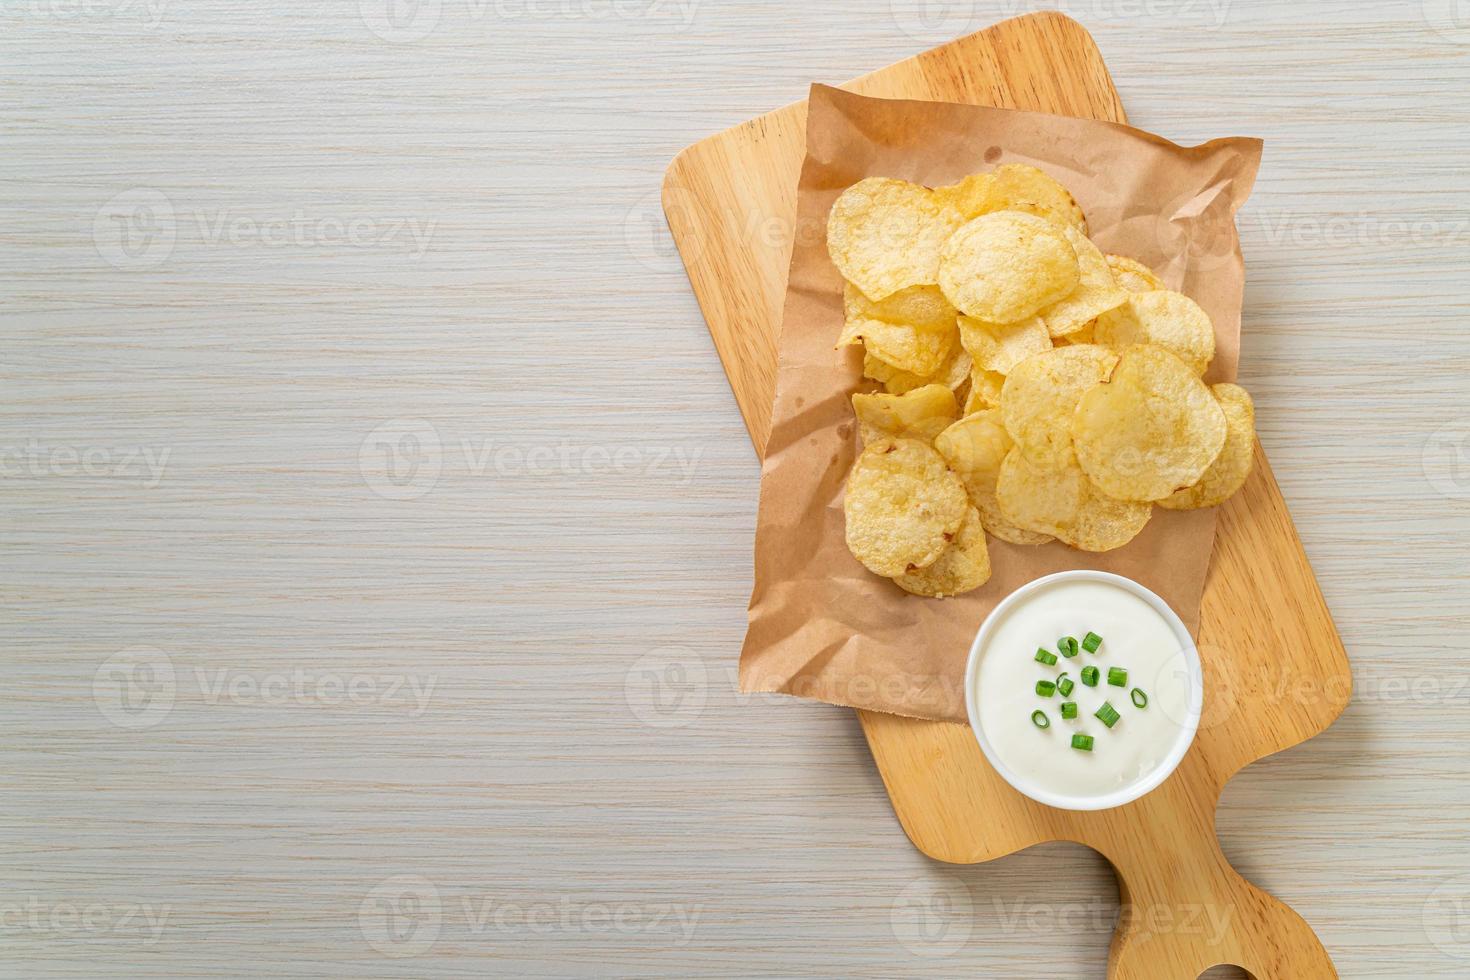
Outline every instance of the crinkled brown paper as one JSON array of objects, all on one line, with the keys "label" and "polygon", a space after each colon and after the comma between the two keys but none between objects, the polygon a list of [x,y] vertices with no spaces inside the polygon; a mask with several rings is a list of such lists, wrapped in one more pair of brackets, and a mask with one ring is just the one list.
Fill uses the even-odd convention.
[{"label": "crinkled brown paper", "polygon": [[840,192],[861,178],[884,175],[935,186],[1009,162],[1033,164],[1060,180],[1084,207],[1092,236],[1104,251],[1138,258],[1209,311],[1217,331],[1217,355],[1207,381],[1233,380],[1236,375],[1244,273],[1233,217],[1253,186],[1263,144],[1256,139],[1221,139],[1188,149],[1125,125],[970,105],[866,98],[825,86],[812,86],[805,158],[798,190],[798,221],[785,304],[772,428],[763,465],[755,551],[755,581],[740,669],[742,691],[786,693],[843,705],[932,719],[966,720],[962,677],[969,648],[980,623],[1003,597],[1030,580],[1062,569],[1097,568],[1135,578],[1165,599],[1195,633],[1217,517],[1213,509],[1179,513],[1158,508],[1146,529],[1126,547],[1104,554],[1083,553],[1057,543],[1025,548],[989,538],[993,575],[984,587],[959,597],[940,600],[913,596],[865,569],[846,549],[842,500],[846,479],[860,446],[850,402],[852,391],[874,387],[862,378],[860,348],[833,349],[843,323],[842,279],[826,253],[826,215]]}]

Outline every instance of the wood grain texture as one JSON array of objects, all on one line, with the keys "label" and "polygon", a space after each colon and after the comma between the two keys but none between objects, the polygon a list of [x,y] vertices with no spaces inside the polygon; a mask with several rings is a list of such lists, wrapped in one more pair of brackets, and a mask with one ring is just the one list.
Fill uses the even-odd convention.
[{"label": "wood grain texture", "polygon": [[[1297,914],[1241,879],[1220,854],[1212,814],[1226,780],[1242,766],[1317,735],[1342,712],[1351,694],[1351,677],[1344,650],[1264,456],[1260,452],[1251,480],[1223,511],[1219,547],[1212,561],[1198,641],[1206,675],[1205,721],[1184,763],[1163,787],[1132,805],[1105,814],[1056,811],[1035,804],[1008,786],[981,757],[966,727],[860,711],[863,727],[900,820],[917,847],[935,859],[958,863],[991,861],[1037,843],[1059,839],[1087,843],[1111,860],[1135,917],[1120,922],[1110,956],[1109,977],[1191,979],[1217,964],[1243,967],[1260,980],[1337,977],[1323,946]],[[779,322],[753,320],[752,311],[779,307],[786,279],[770,270],[774,255],[789,259],[789,248],[767,247],[754,263],[736,217],[753,209],[794,227],[797,223],[790,191],[804,153],[800,104],[711,138],[676,157],[665,180],[665,204],[695,290],[757,447],[763,444],[774,381]],[[984,103],[1127,121],[1098,50],[1082,25],[1058,13],[1018,17],[865,77],[857,86],[872,94]],[[1180,929],[1150,933],[1136,923],[1171,920],[1185,908],[1214,912],[1224,924],[1210,936]],[[1311,685],[1316,697],[1272,697],[1269,678],[1278,671]],[[754,366],[739,362],[742,353],[761,358]]]},{"label": "wood grain texture", "polygon": [[[1050,944],[1055,977],[1101,977],[1120,899],[1108,862],[1078,844],[1044,844],[982,866],[938,865],[904,839],[853,713],[799,700],[736,694],[733,661],[744,631],[758,464],[660,212],[658,182],[680,148],[745,119],[1030,8],[1030,3],[728,0],[641,18],[548,5],[444,0],[427,35],[386,42],[365,23],[371,4],[228,0],[127,6],[23,1],[0,7],[0,625],[0,975],[20,977],[917,976],[1031,980],[1037,944]],[[1249,270],[1242,372],[1260,407],[1261,438],[1355,666],[1355,701],[1329,732],[1235,776],[1216,815],[1223,852],[1246,877],[1302,912],[1348,978],[1462,978],[1469,952],[1447,900],[1470,901],[1465,626],[1470,487],[1438,433],[1463,420],[1470,355],[1461,221],[1470,197],[1470,42],[1445,5],[1408,0],[1224,4],[1076,0],[1066,6],[1096,37],[1134,123],[1186,144],[1233,131],[1267,138],[1266,166],[1240,222]],[[173,251],[154,269],[117,268],[99,254],[93,226],[105,202],[135,186],[163,191],[179,216]],[[173,708],[151,728],[119,729],[101,713],[92,682],[108,657],[140,644],[165,651],[177,672]],[[421,498],[391,501],[372,491],[358,456],[370,431],[393,418],[428,420],[441,439],[439,475]],[[388,956],[364,937],[386,923],[373,889],[404,874],[429,880],[441,901],[434,943],[411,956]],[[437,680],[423,712],[411,698],[250,697],[248,685],[300,668],[320,676]],[[327,226],[301,243],[216,230],[220,218],[276,221],[418,218],[430,239],[349,243]],[[94,477],[50,450],[123,450]],[[127,450],[172,450],[156,485]],[[12,454],[34,438],[46,461],[33,472]],[[687,472],[653,455],[677,449],[696,461]],[[167,916],[153,941],[143,906]],[[530,468],[523,453],[571,451]],[[220,669],[239,693],[214,695]]]}]

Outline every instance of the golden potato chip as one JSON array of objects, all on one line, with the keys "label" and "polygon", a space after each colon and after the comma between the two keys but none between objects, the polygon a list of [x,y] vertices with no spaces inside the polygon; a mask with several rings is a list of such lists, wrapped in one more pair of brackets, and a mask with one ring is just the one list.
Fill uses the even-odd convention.
[{"label": "golden potato chip", "polygon": [[846,189],[833,205],[828,220],[828,250],[840,273],[872,300],[881,300],[909,286],[935,284],[940,249],[964,219],[926,187],[891,178],[867,178]]},{"label": "golden potato chip", "polygon": [[998,408],[1005,376],[996,372],[974,369],[970,377],[971,386],[966,399],[962,415],[969,415],[985,409]]},{"label": "golden potato chip", "polygon": [[1141,262],[1125,256],[1107,254],[1105,258],[1118,286],[1128,292],[1135,293],[1167,289],[1166,285],[1154,272]]},{"label": "golden potato chip", "polygon": [[1072,428],[1073,411],[1083,393],[1108,378],[1118,360],[1116,353],[1097,345],[1069,345],[1034,355],[1013,367],[1002,389],[1000,404],[1005,427],[1032,464],[1045,469],[1061,469],[1073,463]]},{"label": "golden potato chip", "polygon": [[979,489],[985,492],[993,492],[1002,459],[1014,444],[1002,423],[998,409],[988,409],[966,416],[947,427],[934,441],[935,447],[966,486],[967,490]]},{"label": "golden potato chip", "polygon": [[998,410],[990,409],[969,415],[945,429],[935,440],[935,446],[965,486],[986,530],[1001,540],[1020,545],[1036,545],[1051,540],[1050,536],[1020,529],[1004,519],[997,502],[995,490],[1002,461],[1014,444],[1002,423]]},{"label": "golden potato chip", "polygon": [[896,394],[902,394],[931,383],[929,376],[915,374],[897,369],[870,354],[866,354],[864,360],[864,376],[883,382],[885,392]]},{"label": "golden potato chip", "polygon": [[1006,210],[1026,212],[1058,224],[1071,226],[1086,234],[1087,228],[1084,213],[1071,194],[1063,185],[1037,168],[1024,164],[1005,164],[991,173],[973,175],[958,183],[938,190],[967,220],[985,214]]},{"label": "golden potato chip", "polygon": [[957,406],[961,406],[958,413],[959,417],[963,417],[963,405],[968,402],[968,396],[971,389],[970,379],[966,377],[958,388],[954,390]]},{"label": "golden potato chip", "polygon": [[1186,363],[1199,375],[1203,375],[1215,353],[1215,332],[1209,316],[1198,304],[1183,294],[1165,290],[1129,294],[1126,304],[1099,318],[1096,333],[1097,342],[1119,349],[1135,344],[1148,344],[1168,350]]},{"label": "golden potato chip", "polygon": [[962,483],[936,451],[921,441],[903,438],[873,442],[860,454],[849,477],[844,498],[847,544],[851,553],[873,573],[892,578],[934,563],[953,539],[971,506]]},{"label": "golden potato chip", "polygon": [[847,319],[866,319],[938,329],[953,327],[956,321],[957,312],[936,285],[916,286],[901,290],[880,301],[871,300],[848,281],[844,286],[844,312]]},{"label": "golden potato chip", "polygon": [[865,350],[863,362],[863,373],[865,377],[881,382],[889,393],[902,393],[922,386],[928,382],[926,378],[901,371],[877,358],[870,352]]},{"label": "golden potato chip", "polygon": [[1112,272],[1101,251],[1082,233],[1071,227],[1065,227],[1064,231],[1077,256],[1080,275],[1079,284],[1069,295],[1039,312],[1051,336],[1056,337],[1070,335],[1082,330],[1098,316],[1123,304],[1129,295],[1116,285]]},{"label": "golden potato chip", "polygon": [[994,493],[975,504],[981,515],[982,523],[988,533],[997,539],[1020,546],[1037,546],[1055,540],[1053,536],[1021,528],[1007,520],[1000,508]]},{"label": "golden potato chip", "polygon": [[1060,470],[1048,470],[1033,465],[1017,447],[1007,454],[997,481],[997,499],[1003,516],[1022,528],[1039,533],[1049,534],[1075,548],[1094,552],[1109,551],[1127,544],[1144,528],[1153,513],[1151,505],[1121,501],[1105,496],[1074,463]]},{"label": "golden potato chip", "polygon": [[862,441],[867,444],[886,438],[905,437],[931,441],[956,420],[958,408],[954,394],[949,388],[939,384],[929,384],[902,394],[853,394],[852,403],[859,424]]},{"label": "golden potato chip", "polygon": [[1253,401],[1247,391],[1237,385],[1225,383],[1212,386],[1211,391],[1225,415],[1227,430],[1226,440],[1220,454],[1194,486],[1180,490],[1158,502],[1160,506],[1175,510],[1195,509],[1214,506],[1226,500],[1242,487],[1252,468],[1255,437]]},{"label": "golden potato chip", "polygon": [[1107,552],[1126,545],[1141,532],[1151,518],[1153,511],[1152,504],[1121,501],[1106,495],[1084,476],[1082,499],[1073,523],[1059,539],[1074,548],[1090,552]]},{"label": "golden potato chip", "polygon": [[933,383],[943,384],[956,392],[968,381],[971,368],[971,358],[956,342],[947,360],[937,371],[929,375],[921,375],[901,370],[887,363],[869,351],[864,355],[864,376],[883,383],[889,393],[900,394]]},{"label": "golden potato chip", "polygon": [[1015,364],[1029,356],[1051,348],[1052,343],[1044,322],[1038,317],[1033,317],[1011,324],[995,324],[967,316],[960,315],[957,320],[961,343],[970,355],[976,367],[1003,375]]},{"label": "golden potato chip", "polygon": [[867,351],[897,369],[925,377],[934,373],[949,359],[957,338],[955,311],[936,286],[918,286],[900,291],[881,301],[871,301],[850,283],[844,283],[845,324],[838,345],[864,343]]},{"label": "golden potato chip", "polygon": [[896,577],[892,580],[907,592],[922,596],[940,598],[961,594],[979,587],[990,579],[991,568],[984,528],[977,510],[971,506],[954,540],[932,565]]},{"label": "golden potato chip", "polygon": [[994,210],[1002,209],[998,204],[999,198],[991,191],[996,179],[989,173],[974,173],[956,183],[940,187],[934,189],[935,195],[945,204],[957,211],[966,221]]},{"label": "golden potato chip", "polygon": [[942,247],[937,280],[947,299],[962,313],[993,323],[1012,323],[1029,317],[1070,294],[1078,285],[1080,274],[1075,251],[1064,236],[1064,228],[1036,216],[1016,211],[1000,211],[978,217],[959,228]]},{"label": "golden potato chip", "polygon": [[1145,502],[1163,499],[1178,489],[1195,485],[1220,453],[1227,434],[1226,418],[1219,404],[1189,366],[1172,353],[1156,346],[1137,345],[1124,348],[1109,380],[1090,389],[1078,400],[1072,422],[1073,443],[1079,466],[1104,493],[1120,500]]},{"label": "golden potato chip", "polygon": [[1089,344],[1095,343],[1094,329],[1097,321],[1093,319],[1077,331],[1060,337],[1052,338],[1054,346]]},{"label": "golden potato chip", "polygon": [[1051,470],[1032,464],[1019,445],[1012,448],[1003,460],[997,480],[996,497],[1003,517],[1015,526],[1037,533],[1058,536],[1071,526],[1082,501],[1083,476],[1074,464]]},{"label": "golden potato chip", "polygon": [[929,377],[946,363],[953,351],[956,334],[954,326],[939,330],[905,324],[892,324],[877,320],[849,320],[845,323],[838,346],[862,343],[867,352],[894,368],[923,377]]},{"label": "golden potato chip", "polygon": [[968,352],[964,351],[960,345],[956,344],[948,360],[933,376],[933,382],[944,385],[957,393],[969,379],[972,371],[972,360]]},{"label": "golden potato chip", "polygon": [[1085,235],[1087,231],[1087,223],[1082,209],[1064,185],[1037,168],[1023,164],[1007,164],[999,167],[993,172],[992,194],[1004,201],[1003,207],[1032,212],[1056,222],[1074,227]]}]

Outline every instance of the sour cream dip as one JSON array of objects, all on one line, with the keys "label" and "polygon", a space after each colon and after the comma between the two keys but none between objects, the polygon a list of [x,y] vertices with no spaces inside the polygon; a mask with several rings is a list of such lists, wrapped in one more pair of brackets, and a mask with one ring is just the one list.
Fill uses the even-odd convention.
[{"label": "sour cream dip", "polygon": [[[1104,572],[1081,570],[1059,573],[1033,581],[1004,599],[984,622],[972,646],[966,673],[966,698],[971,727],[988,761],[1014,788],[1043,804],[1071,810],[1097,810],[1129,803],[1161,784],[1184,757],[1197,729],[1203,690],[1199,653],[1180,619],[1157,595],[1130,579]],[[1083,644],[1089,633],[1100,642]]]}]

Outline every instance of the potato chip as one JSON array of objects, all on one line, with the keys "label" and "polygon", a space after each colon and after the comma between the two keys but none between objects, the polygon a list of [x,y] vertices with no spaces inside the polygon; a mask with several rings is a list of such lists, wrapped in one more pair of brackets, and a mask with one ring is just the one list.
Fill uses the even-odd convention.
[{"label": "potato chip", "polygon": [[1084,477],[1082,499],[1073,523],[1059,539],[1074,548],[1090,552],[1106,552],[1124,546],[1139,534],[1151,519],[1153,508],[1151,504],[1122,501],[1106,495],[1089,480]]},{"label": "potato chip", "polygon": [[1000,405],[1006,429],[1033,464],[1044,469],[1062,469],[1073,462],[1072,433],[1073,410],[1082,394],[1108,378],[1118,360],[1116,353],[1097,345],[1070,345],[1037,354],[1017,364],[1007,377],[1001,393]]},{"label": "potato chip", "polygon": [[907,287],[937,283],[938,254],[945,242],[963,222],[963,218],[926,187],[891,178],[866,178],[846,189],[833,205],[828,220],[828,249],[833,261],[843,276],[872,300],[882,300]]},{"label": "potato chip", "polygon": [[1158,502],[1160,506],[1175,510],[1195,509],[1214,506],[1228,499],[1242,487],[1253,466],[1255,435],[1253,402],[1248,392],[1235,384],[1212,385],[1211,391],[1225,415],[1227,430],[1226,440],[1220,454],[1194,486],[1180,490]]},{"label": "potato chip", "polygon": [[953,351],[956,334],[954,326],[939,330],[905,324],[894,324],[868,319],[858,320],[848,319],[840,336],[838,346],[862,343],[867,352],[894,368],[923,377],[929,377],[945,364]]},{"label": "potato chip", "polygon": [[1018,362],[1034,354],[1052,348],[1051,340],[1044,322],[1037,316],[1011,324],[995,324],[962,315],[958,319],[960,342],[972,358],[974,365],[984,370],[1004,375]]},{"label": "potato chip", "polygon": [[900,291],[881,301],[871,301],[851,283],[844,283],[845,324],[838,345],[864,343],[867,351],[895,368],[927,378],[948,361],[957,340],[956,312],[936,286],[918,286]]},{"label": "potato chip", "polygon": [[844,283],[844,311],[846,319],[866,319],[938,329],[953,327],[956,321],[957,312],[936,285],[916,286],[901,290],[880,301],[871,300],[851,283]]},{"label": "potato chip", "polygon": [[1073,465],[1050,470],[1033,464],[1018,445],[1006,454],[997,479],[996,496],[1003,517],[1017,527],[1037,533],[1056,536],[1071,526],[1082,500],[1083,474]]},{"label": "potato chip", "polygon": [[969,379],[972,371],[972,358],[960,345],[956,344],[947,362],[933,375],[933,382],[944,385],[957,393]]},{"label": "potato chip", "polygon": [[970,376],[971,386],[966,398],[962,416],[970,415],[978,411],[999,407],[1005,376],[995,372],[975,369]]},{"label": "potato chip", "polygon": [[870,352],[864,354],[864,376],[883,383],[886,391],[899,394],[933,383],[943,384],[956,393],[968,381],[971,368],[971,357],[956,343],[944,365],[931,375],[921,375],[903,371],[885,362]]},{"label": "potato chip", "polygon": [[1125,256],[1107,254],[1105,258],[1118,286],[1128,292],[1135,293],[1166,289],[1166,285],[1154,272],[1141,262]]},{"label": "potato chip", "polygon": [[1020,546],[1037,546],[1055,540],[1053,536],[1021,528],[1013,524],[1003,515],[995,495],[991,495],[975,505],[980,512],[983,526],[990,535],[1002,541]]},{"label": "potato chip", "polygon": [[881,382],[888,392],[901,394],[929,383],[925,377],[905,372],[885,363],[870,352],[865,351],[863,363],[863,373],[865,377]]},{"label": "potato chip", "polygon": [[1109,380],[1090,389],[1078,400],[1071,424],[1076,457],[1085,473],[1103,492],[1118,499],[1145,502],[1163,499],[1179,489],[1195,485],[1221,452],[1227,433],[1226,418],[1219,404],[1189,366],[1172,353],[1156,346],[1136,345],[1124,349]]},{"label": "potato chip", "polygon": [[1002,423],[998,410],[992,409],[969,415],[945,429],[935,440],[935,446],[965,486],[986,530],[1001,540],[1020,545],[1036,545],[1051,540],[1050,536],[1024,530],[1015,526],[1004,518],[997,503],[995,490],[1002,462],[1014,444]]},{"label": "potato chip", "polygon": [[935,188],[934,193],[942,202],[957,211],[966,221],[991,211],[1003,209],[1000,205],[999,198],[993,191],[995,180],[991,173],[974,173],[953,184]]},{"label": "potato chip", "polygon": [[1003,211],[984,215],[964,225],[950,237],[941,250],[938,279],[945,296],[961,312],[994,323],[1014,323],[1072,293],[1080,279],[1076,254],[1065,238],[1062,228],[1038,217],[1015,211]]},{"label": "potato chip", "polygon": [[998,410],[990,409],[968,415],[950,425],[934,441],[935,447],[969,490],[979,489],[985,492],[993,492],[1001,462],[1014,443],[1004,428]]},{"label": "potato chip", "polygon": [[1085,235],[1087,231],[1086,219],[1083,211],[1066,187],[1039,169],[1025,164],[1005,164],[993,171],[992,193],[1004,201],[1004,207],[1032,212],[1056,222],[1074,227]]},{"label": "potato chip", "polygon": [[919,440],[899,439],[874,441],[860,454],[849,477],[844,498],[847,546],[853,555],[873,573],[892,578],[934,563],[954,538],[971,506],[962,483],[936,451]]},{"label": "potato chip", "polygon": [[1117,286],[1112,273],[1101,251],[1082,233],[1071,227],[1065,227],[1064,231],[1077,256],[1080,275],[1079,285],[1068,295],[1039,313],[1052,337],[1066,336],[1082,330],[1098,316],[1123,304],[1129,295]]},{"label": "potato chip", "polygon": [[1119,501],[1103,494],[1074,463],[1060,470],[1048,470],[1033,465],[1017,447],[1007,454],[997,481],[997,499],[1003,516],[1023,528],[1038,533],[1049,534],[1075,548],[1093,552],[1109,551],[1127,544],[1144,528],[1152,514],[1152,505]]},{"label": "potato chip", "polygon": [[924,568],[895,577],[893,581],[904,590],[917,595],[939,598],[961,594],[982,586],[991,577],[991,567],[984,527],[978,512],[972,505],[954,540],[934,563]]},{"label": "potato chip", "polygon": [[1077,331],[1060,337],[1052,338],[1054,346],[1062,346],[1095,343],[1094,329],[1097,321],[1093,319]]},{"label": "potato chip", "polygon": [[988,174],[974,174],[955,184],[940,188],[936,192],[968,220],[993,212],[1011,210],[1026,212],[1058,224],[1071,226],[1086,234],[1087,226],[1083,211],[1066,188],[1041,170],[1025,164],[1005,164]]},{"label": "potato chip", "polygon": [[907,437],[930,442],[956,420],[958,408],[954,393],[944,385],[929,384],[902,394],[853,394],[852,403],[859,424],[862,441],[867,444],[886,438]]},{"label": "potato chip", "polygon": [[1183,294],[1165,290],[1129,294],[1126,304],[1099,318],[1096,335],[1098,342],[1119,349],[1135,344],[1147,344],[1166,349],[1188,364],[1199,375],[1203,375],[1215,353],[1215,332],[1209,316],[1198,304]]},{"label": "potato chip", "polygon": [[882,382],[886,391],[890,393],[901,394],[931,383],[929,376],[903,371],[887,364],[870,353],[866,353],[864,359],[864,376]]}]

